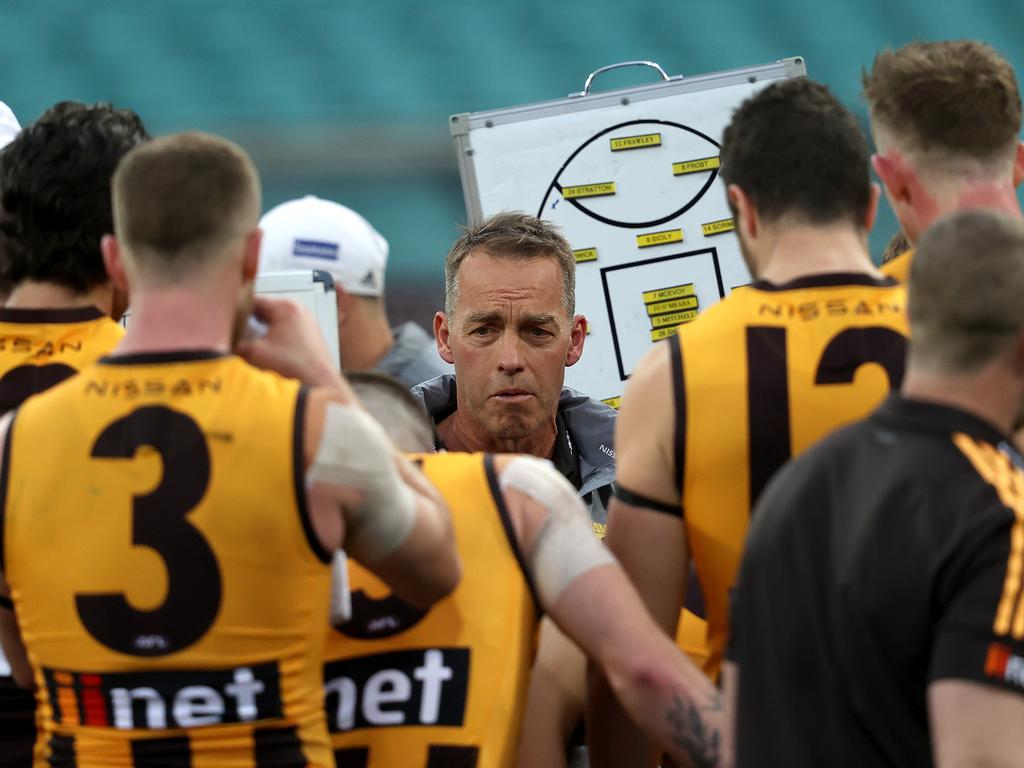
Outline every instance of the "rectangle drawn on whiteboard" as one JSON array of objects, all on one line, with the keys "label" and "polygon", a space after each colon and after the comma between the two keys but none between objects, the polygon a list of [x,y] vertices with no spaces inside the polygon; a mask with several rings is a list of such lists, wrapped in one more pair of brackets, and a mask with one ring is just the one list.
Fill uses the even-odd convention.
[{"label": "rectangle drawn on whiteboard", "polygon": [[[611,339],[620,380],[625,381],[653,342],[672,335],[679,324],[688,322],[697,316],[698,308],[712,305],[724,296],[725,292],[717,247],[686,251],[644,260],[605,267],[600,270],[603,291],[609,322]],[[651,289],[659,284],[666,287]]]}]

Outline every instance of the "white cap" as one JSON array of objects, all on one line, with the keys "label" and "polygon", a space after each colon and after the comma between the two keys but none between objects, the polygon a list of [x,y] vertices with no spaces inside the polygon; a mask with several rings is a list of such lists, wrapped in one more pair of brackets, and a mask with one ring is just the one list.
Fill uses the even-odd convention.
[{"label": "white cap", "polygon": [[365,296],[381,296],[384,288],[384,274],[388,252],[388,243],[362,216],[347,207],[309,195],[301,199],[286,202],[268,211],[259,222],[263,235],[261,250],[261,273],[305,269],[317,269],[329,272],[337,283],[348,293]]},{"label": "white cap", "polygon": [[0,102],[0,148],[2,148],[12,141],[20,131],[21,127],[16,117],[11,109],[4,102]]}]

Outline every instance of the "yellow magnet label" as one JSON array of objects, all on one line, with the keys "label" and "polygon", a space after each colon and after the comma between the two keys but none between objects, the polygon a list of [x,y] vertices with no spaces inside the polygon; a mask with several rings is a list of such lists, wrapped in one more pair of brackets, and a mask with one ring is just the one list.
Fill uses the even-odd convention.
[{"label": "yellow magnet label", "polygon": [[606,183],[600,183],[563,187],[562,192],[563,198],[568,199],[602,196],[614,195],[616,191],[615,182],[608,182]]},{"label": "yellow magnet label", "polygon": [[705,236],[710,236],[728,232],[734,231],[735,227],[734,219],[729,218],[703,224],[701,225],[702,231]]},{"label": "yellow magnet label", "polygon": [[652,316],[693,309],[698,308],[698,301],[696,296],[688,296],[682,298],[646,304],[646,309],[648,316]]},{"label": "yellow magnet label", "polygon": [[695,290],[694,283],[688,283],[670,287],[642,292],[642,297],[645,304],[681,298],[689,296],[695,296]]},{"label": "yellow magnet label", "polygon": [[638,247],[642,248],[683,241],[684,237],[682,228],[638,235],[636,237]]},{"label": "yellow magnet label", "polygon": [[601,400],[605,404],[615,409],[619,408],[621,400],[621,396],[617,396]]},{"label": "yellow magnet label", "polygon": [[597,260],[597,248],[587,248],[575,250],[573,252],[577,263],[588,262]]},{"label": "yellow magnet label", "polygon": [[658,133],[615,138],[610,139],[610,147],[612,151],[617,151],[633,149],[637,149],[661,145],[661,134]]},{"label": "yellow magnet label", "polygon": [[693,320],[698,314],[696,309],[675,312],[663,315],[659,315],[651,318],[651,322],[652,328],[660,328],[679,325]]},{"label": "yellow magnet label", "polygon": [[681,175],[717,169],[720,167],[720,160],[718,156],[673,163],[673,175]]},{"label": "yellow magnet label", "polygon": [[676,334],[679,326],[671,326],[673,327],[659,328],[650,331],[650,336],[652,341],[655,342],[668,338]]}]

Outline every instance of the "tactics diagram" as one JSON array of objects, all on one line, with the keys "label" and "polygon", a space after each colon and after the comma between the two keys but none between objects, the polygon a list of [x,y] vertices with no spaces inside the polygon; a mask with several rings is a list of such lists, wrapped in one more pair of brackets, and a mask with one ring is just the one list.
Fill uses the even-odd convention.
[{"label": "tactics diagram", "polygon": [[[525,210],[560,227],[576,253],[576,312],[586,315],[589,330],[581,360],[566,371],[566,384],[617,408],[626,383],[643,356],[750,279],[739,245],[721,174],[720,139],[736,108],[748,97],[774,80],[807,76],[803,58],[793,57],[767,64],[700,75],[670,76],[654,62],[635,61],[605,66],[589,74],[582,91],[560,99],[450,117],[469,220],[476,223],[500,211]],[[596,93],[590,88],[601,73],[634,65],[657,70],[663,81]]]},{"label": "tactics diagram", "polygon": [[679,327],[725,296],[730,289],[750,281],[733,233],[734,225],[719,176],[719,145],[712,137],[683,124],[661,120],[631,120],[601,130],[585,141],[558,168],[536,213],[560,227],[574,248],[577,264],[577,312],[587,315],[590,326],[583,359],[567,372],[567,383],[617,406],[623,384],[653,343],[671,337]]}]

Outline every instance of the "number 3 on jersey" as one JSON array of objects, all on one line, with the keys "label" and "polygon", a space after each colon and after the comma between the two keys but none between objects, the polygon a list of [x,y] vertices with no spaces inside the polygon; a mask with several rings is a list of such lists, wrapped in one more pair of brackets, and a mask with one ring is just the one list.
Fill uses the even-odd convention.
[{"label": "number 3 on jersey", "polygon": [[209,448],[202,430],[190,416],[163,406],[144,406],[108,425],[94,443],[91,454],[96,459],[133,460],[139,448],[150,445],[160,456],[164,470],[155,490],[132,499],[132,545],[154,549],[164,561],[167,577],[167,592],[162,604],[151,610],[134,609],[123,593],[76,594],[76,607],[83,625],[96,640],[115,651],[136,656],[162,656],[184,649],[202,637],[213,624],[221,604],[222,582],[219,567],[211,546],[187,518],[207,491],[211,473]]},{"label": "number 3 on jersey", "polygon": [[[751,509],[770,478],[792,456],[792,449],[789,386],[790,367],[787,346],[787,328],[774,326],[750,326],[746,332],[748,373],[750,492]],[[823,386],[853,383],[857,371],[866,364],[875,363],[886,372],[890,390],[900,386],[904,372],[906,345],[905,337],[890,327],[872,326],[868,327],[849,327],[830,338],[815,366],[814,385]],[[849,422],[867,413],[859,412],[850,415]]]}]

